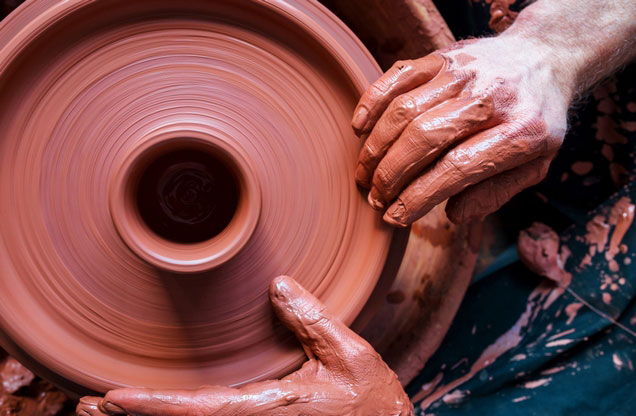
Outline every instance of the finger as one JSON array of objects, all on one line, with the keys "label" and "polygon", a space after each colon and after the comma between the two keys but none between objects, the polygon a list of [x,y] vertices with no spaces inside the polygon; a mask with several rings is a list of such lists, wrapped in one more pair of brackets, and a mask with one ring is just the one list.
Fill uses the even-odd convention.
[{"label": "finger", "polygon": [[206,403],[201,401],[202,397],[199,391],[175,390],[159,391],[150,389],[136,388],[126,388],[109,391],[99,405],[100,409],[107,415],[125,415],[129,414],[137,416],[181,416],[190,415],[198,411],[203,411]]},{"label": "finger", "polygon": [[383,207],[385,203],[393,200],[407,184],[413,180],[423,169],[437,159],[442,152],[469,136],[489,126],[494,114],[494,107],[493,100],[489,97],[473,97],[466,96],[455,99],[449,100],[426,112],[417,117],[404,131],[400,137],[388,151],[386,155],[379,164],[374,174],[370,197],[375,203],[371,205]]},{"label": "finger", "polygon": [[[214,386],[193,390],[173,390],[159,391],[147,389],[120,389],[109,392],[99,406],[109,415],[121,415],[128,414],[136,416],[180,416],[203,415],[228,416],[241,415],[283,415],[300,414],[294,410],[296,404],[302,404],[309,401],[320,399],[320,385],[310,384],[311,380],[304,380],[298,379],[294,381],[275,380],[252,383],[243,386],[239,389]],[[324,393],[322,399],[329,397]]]},{"label": "finger", "polygon": [[542,158],[527,163],[520,167],[504,172],[468,188],[459,194],[450,198],[446,208],[447,217],[454,223],[459,223],[474,220],[483,220],[487,215],[496,211],[515,195],[523,190],[540,182],[546,175],[552,158]]},{"label": "finger", "polygon": [[415,180],[409,184],[384,214],[384,219],[387,223],[397,226],[406,226],[424,215],[439,203],[471,186],[497,174],[511,169],[542,156],[551,154],[557,150],[561,139],[554,137],[549,137],[544,123],[535,121],[507,123],[479,133],[453,148]]},{"label": "finger", "polygon": [[448,73],[440,75],[430,82],[420,86],[395,98],[381,116],[373,128],[360,153],[358,166],[356,170],[356,180],[360,186],[369,188],[375,168],[391,146],[400,135],[406,126],[419,115],[433,107],[457,95],[463,88],[468,81],[468,77],[458,77]]},{"label": "finger", "polygon": [[102,399],[101,397],[95,397],[87,396],[81,398],[76,408],[76,416],[107,416],[109,415],[100,411],[98,406]]},{"label": "finger", "polygon": [[322,303],[290,277],[281,276],[274,279],[270,286],[270,300],[278,317],[286,327],[295,333],[298,338],[326,367],[344,372],[352,365],[356,365],[356,361],[366,353],[373,350],[369,344],[351,330],[338,319],[329,314]]},{"label": "finger", "polygon": [[355,110],[352,125],[357,135],[370,132],[380,116],[394,98],[430,80],[441,71],[446,61],[441,55],[431,54],[423,58],[415,60],[397,61],[390,69],[368,88],[361,98]]}]

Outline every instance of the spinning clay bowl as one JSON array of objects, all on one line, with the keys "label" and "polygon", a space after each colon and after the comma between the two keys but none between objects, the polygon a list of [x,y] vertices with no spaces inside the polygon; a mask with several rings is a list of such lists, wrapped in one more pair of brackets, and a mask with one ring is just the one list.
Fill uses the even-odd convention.
[{"label": "spinning clay bowl", "polygon": [[30,0],[4,20],[0,27],[0,243],[0,340],[3,346],[37,372],[73,392],[104,391],[115,387],[192,388],[205,384],[233,385],[285,375],[305,359],[294,337],[276,321],[269,305],[266,288],[273,277],[288,273],[324,301],[330,311],[350,325],[361,315],[380,279],[392,279],[385,266],[389,255],[399,262],[403,253],[392,231],[366,203],[354,184],[353,173],[361,143],[350,129],[350,117],[360,95],[381,73],[373,59],[346,27],[322,7],[311,1],[239,0]]}]

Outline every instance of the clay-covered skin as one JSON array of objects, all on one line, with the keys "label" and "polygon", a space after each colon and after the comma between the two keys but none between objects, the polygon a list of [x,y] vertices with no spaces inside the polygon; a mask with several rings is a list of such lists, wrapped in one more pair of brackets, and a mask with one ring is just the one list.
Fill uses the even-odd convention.
[{"label": "clay-covered skin", "polygon": [[[524,9],[510,28],[497,37],[463,41],[420,59],[398,62],[367,90],[360,100],[351,122],[357,134],[365,140],[356,171],[358,185],[371,189],[368,196],[371,206],[384,211],[384,221],[396,226],[406,226],[427,213],[436,205],[450,197],[446,210],[449,218],[455,222],[481,218],[497,209],[518,192],[542,180],[564,137],[568,108],[573,98],[636,56],[634,44],[636,9],[632,0],[586,1],[585,6],[574,0],[540,0]],[[493,24],[499,29],[506,27],[514,17],[510,12],[504,20],[509,1],[492,1]]]},{"label": "clay-covered skin", "polygon": [[138,416],[191,415],[222,416],[261,415],[413,415],[413,408],[395,374],[367,342],[330,314],[322,303],[290,277],[281,276],[272,281],[269,291],[270,300],[277,316],[287,328],[294,332],[301,343],[309,359],[299,370],[282,379],[255,383],[238,388],[211,386],[192,391],[180,390],[120,389],[109,392],[103,399],[98,397],[84,397],[77,407],[77,415],[82,416],[122,415],[127,414]]},{"label": "clay-covered skin", "polygon": [[[364,94],[359,103],[353,119],[353,126],[359,136],[366,139],[356,172],[357,184],[370,189],[368,200],[374,208],[384,211],[384,220],[392,225],[406,226],[422,216],[445,199],[451,198],[445,210],[452,221],[458,222],[481,217],[496,210],[516,193],[542,179],[564,136],[568,103],[549,73],[511,48],[515,45],[498,38],[458,43],[447,49],[416,60],[398,62]],[[541,88],[544,94],[536,94],[536,88]]]}]

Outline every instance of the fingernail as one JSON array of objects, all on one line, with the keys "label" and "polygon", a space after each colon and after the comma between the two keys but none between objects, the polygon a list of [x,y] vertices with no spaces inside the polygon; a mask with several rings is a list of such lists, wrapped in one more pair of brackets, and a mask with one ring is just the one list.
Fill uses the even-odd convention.
[{"label": "fingernail", "polygon": [[105,410],[110,413],[121,414],[126,414],[125,410],[119,406],[109,401],[105,401],[102,405],[104,409]]},{"label": "fingernail", "polygon": [[363,187],[368,187],[369,186],[369,182],[367,170],[360,162],[356,168],[355,175],[355,179],[358,184],[359,185]]},{"label": "fingernail", "polygon": [[368,201],[371,206],[376,210],[383,210],[384,208],[384,203],[380,200],[380,196],[379,193],[375,187],[373,187],[369,193],[368,196]]},{"label": "fingernail", "polygon": [[361,132],[366,123],[368,114],[367,108],[363,106],[359,106],[356,111],[353,118],[352,122],[352,126],[357,133]]},{"label": "fingernail", "polygon": [[406,227],[407,224],[404,223],[404,216],[406,212],[406,209],[403,203],[398,199],[387,211],[383,217],[384,221],[394,226],[399,227]]}]

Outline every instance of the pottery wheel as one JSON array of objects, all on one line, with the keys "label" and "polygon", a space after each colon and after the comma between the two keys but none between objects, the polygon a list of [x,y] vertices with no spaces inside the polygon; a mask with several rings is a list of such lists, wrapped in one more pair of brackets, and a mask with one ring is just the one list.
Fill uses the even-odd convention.
[{"label": "pottery wheel", "polygon": [[0,25],[0,268],[0,321],[2,345],[39,372],[70,389],[104,391],[115,387],[192,388],[205,384],[233,385],[283,375],[305,360],[293,336],[276,322],[267,299],[268,283],[278,274],[289,274],[322,299],[332,312],[350,324],[362,310],[382,273],[393,233],[368,206],[354,185],[353,173],[361,143],[350,130],[350,116],[362,91],[379,75],[379,69],[364,48],[337,19],[319,5],[309,1],[119,0],[35,0],[25,4]]}]

